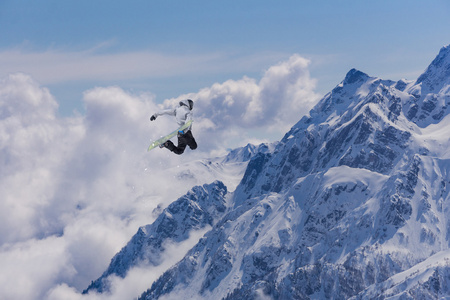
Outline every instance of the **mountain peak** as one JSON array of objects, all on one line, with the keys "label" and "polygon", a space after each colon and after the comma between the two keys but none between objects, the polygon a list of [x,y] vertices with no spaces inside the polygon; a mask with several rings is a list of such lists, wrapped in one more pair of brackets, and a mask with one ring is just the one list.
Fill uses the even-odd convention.
[{"label": "mountain peak", "polygon": [[448,95],[450,91],[450,44],[440,49],[439,53],[420,77],[415,82],[404,90],[413,97],[411,101],[406,115],[408,119],[414,122],[420,127],[425,127],[431,124],[435,124],[439,122],[450,113],[450,109],[448,99]]},{"label": "mountain peak", "polygon": [[416,84],[422,84],[422,89],[425,89],[426,92],[439,92],[441,88],[449,84],[450,84],[450,45],[442,47],[439,53],[436,57],[428,67],[424,73],[417,79]]},{"label": "mountain peak", "polygon": [[350,84],[358,82],[363,82],[370,78],[367,74],[358,70],[354,68],[347,73],[343,82],[345,84]]},{"label": "mountain peak", "polygon": [[276,142],[274,143],[269,144],[267,143],[263,143],[258,145],[248,144],[246,146],[230,150],[230,151],[225,157],[222,162],[246,162],[250,160],[255,154],[260,153],[266,153],[268,152],[275,147],[277,143]]}]

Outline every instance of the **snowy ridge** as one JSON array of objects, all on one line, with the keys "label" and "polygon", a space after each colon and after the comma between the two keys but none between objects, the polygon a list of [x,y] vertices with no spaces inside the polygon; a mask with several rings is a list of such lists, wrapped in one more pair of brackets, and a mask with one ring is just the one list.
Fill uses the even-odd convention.
[{"label": "snowy ridge", "polygon": [[[388,297],[396,299],[438,299],[450,296],[449,273],[450,225],[448,217],[450,206],[450,166],[449,153],[450,119],[447,108],[450,104],[449,46],[442,49],[437,57],[418,80],[413,82],[383,80],[354,69],[350,70],[343,81],[320,101],[312,111],[297,123],[272,150],[254,152],[236,189],[226,197],[226,209],[219,212],[210,224],[211,228],[179,262],[169,269],[142,294],[141,299],[259,299],[266,296],[275,299],[381,299]],[[205,206],[211,204],[214,211],[214,202],[205,201]]]},{"label": "snowy ridge", "polygon": [[425,127],[431,124],[435,124],[441,121],[443,117],[448,114],[448,106],[450,91],[450,45],[442,48],[437,56],[423,74],[418,78],[416,82],[407,87],[406,91],[413,96],[412,102],[408,106],[408,110],[404,112],[407,117],[421,127]]},{"label": "snowy ridge", "polygon": [[416,86],[420,86],[422,95],[425,95],[429,93],[433,93],[437,94],[442,93],[447,93],[449,88],[450,80],[450,45],[442,48],[437,56],[430,65],[427,69],[417,80],[415,84]]}]

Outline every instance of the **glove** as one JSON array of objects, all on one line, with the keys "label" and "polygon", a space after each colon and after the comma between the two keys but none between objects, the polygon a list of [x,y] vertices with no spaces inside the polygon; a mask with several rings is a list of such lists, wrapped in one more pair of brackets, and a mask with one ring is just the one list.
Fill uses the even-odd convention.
[{"label": "glove", "polygon": [[152,121],[156,120],[157,115],[156,117],[156,115],[152,115],[150,118],[150,121]]},{"label": "glove", "polygon": [[184,131],[183,130],[179,130],[181,131],[178,131],[178,135],[184,135]]}]

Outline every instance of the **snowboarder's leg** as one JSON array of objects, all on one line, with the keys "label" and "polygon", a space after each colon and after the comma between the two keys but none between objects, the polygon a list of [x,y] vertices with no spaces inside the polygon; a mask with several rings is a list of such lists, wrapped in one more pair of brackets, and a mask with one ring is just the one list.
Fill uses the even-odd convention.
[{"label": "snowboarder's leg", "polygon": [[172,141],[169,140],[167,141],[159,147],[163,148],[167,148],[172,151],[173,147],[175,147]]},{"label": "snowboarder's leg", "polygon": [[175,146],[170,140],[165,143],[167,144],[164,146],[174,153],[179,155],[183,153],[186,147],[186,144],[181,135],[178,138],[178,146]]},{"label": "snowboarder's leg", "polygon": [[183,136],[185,136],[187,145],[193,150],[195,150],[197,148],[197,144],[193,135],[191,131],[189,131]]},{"label": "snowboarder's leg", "polygon": [[197,144],[193,136],[191,131],[189,131],[182,135],[180,134],[178,137],[178,146],[175,146],[170,140],[165,143],[164,146],[165,147],[176,154],[180,155],[180,154],[184,153],[186,146],[188,146],[193,150],[197,149]]}]

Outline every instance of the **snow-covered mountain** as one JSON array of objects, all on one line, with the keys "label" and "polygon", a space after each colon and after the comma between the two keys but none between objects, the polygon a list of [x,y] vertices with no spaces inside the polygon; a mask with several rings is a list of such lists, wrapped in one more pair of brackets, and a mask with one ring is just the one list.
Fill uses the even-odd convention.
[{"label": "snow-covered mountain", "polygon": [[[158,260],[165,239],[184,240],[190,230],[205,230],[205,234],[180,261],[171,267],[142,294],[141,299],[213,299],[258,299],[266,296],[275,299],[411,299],[437,299],[450,296],[450,225],[448,218],[450,203],[449,191],[450,177],[450,116],[448,110],[450,102],[450,45],[443,48],[424,73],[415,81],[391,81],[373,77],[354,69],[350,70],[343,81],[328,94],[277,143],[274,149],[264,147],[252,152],[241,181],[233,192],[220,181],[197,187],[169,206],[153,224],[141,228],[129,243],[113,260],[106,274],[126,275],[126,268],[120,262],[148,264]],[[103,289],[95,281],[92,287],[98,291]],[[166,231],[158,228],[173,228]]]}]

